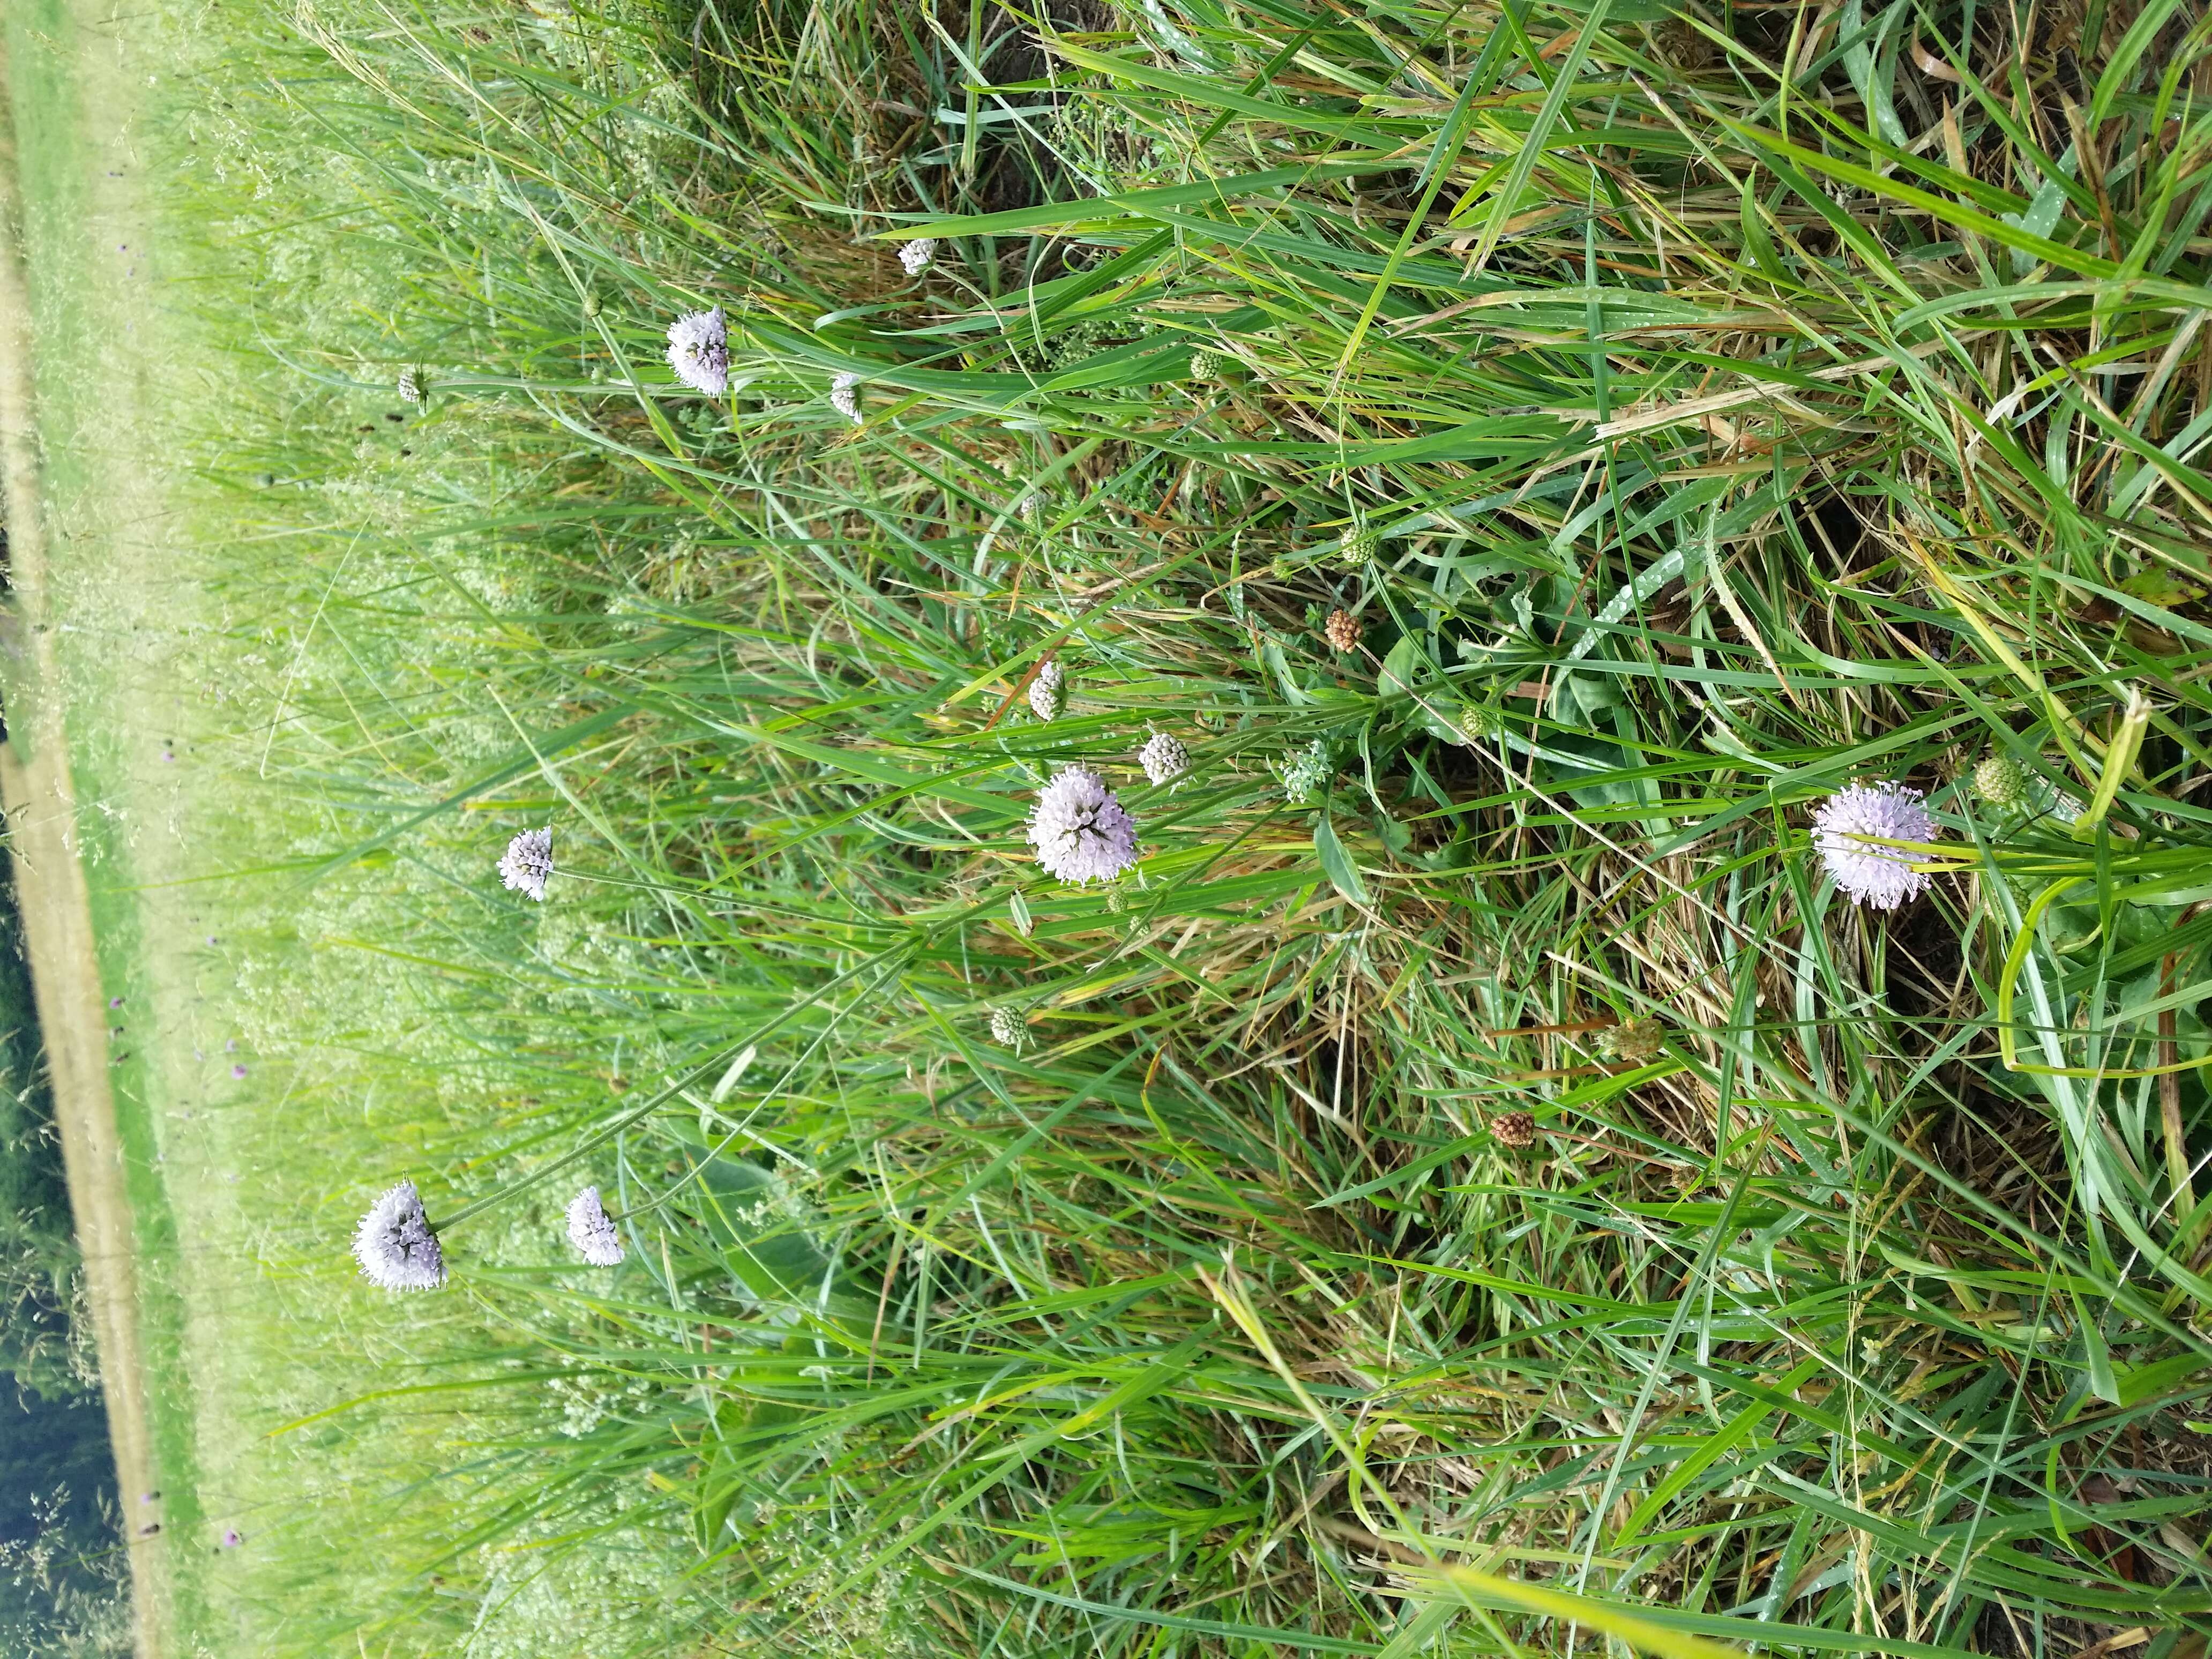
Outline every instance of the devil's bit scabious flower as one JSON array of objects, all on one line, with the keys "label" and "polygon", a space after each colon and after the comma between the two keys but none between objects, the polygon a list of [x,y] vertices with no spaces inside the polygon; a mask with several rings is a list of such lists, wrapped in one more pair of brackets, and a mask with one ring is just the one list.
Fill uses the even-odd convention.
[{"label": "devil's bit scabious flower", "polygon": [[989,1016],[989,1028],[992,1039],[1000,1045],[1019,1049],[1026,1030],[1020,1017],[1010,1009],[998,1007],[991,1009]]},{"label": "devil's bit scabious flower", "polygon": [[1149,781],[1156,787],[1170,783],[1188,771],[1189,763],[1187,749],[1182,742],[1168,733],[1154,733],[1139,751],[1139,762]]},{"label": "devil's bit scabious flower", "polygon": [[403,369],[398,377],[397,386],[398,393],[404,403],[419,405],[424,401],[421,379],[416,368],[410,367]]},{"label": "devil's bit scabious flower", "polygon": [[1537,1126],[1532,1115],[1525,1111],[1516,1110],[1501,1114],[1492,1121],[1491,1127],[1496,1139],[1501,1146],[1512,1150],[1524,1150],[1534,1143]]},{"label": "devil's bit scabious flower", "polygon": [[862,424],[863,419],[858,401],[859,375],[847,372],[834,378],[829,399],[834,409],[854,425]]},{"label": "devil's bit scabious flower", "polygon": [[1057,719],[1065,708],[1066,697],[1066,677],[1063,669],[1056,661],[1048,659],[1040,665],[1029,687],[1028,700],[1033,713],[1038,720],[1047,722]]},{"label": "devil's bit scabious flower", "polygon": [[544,899],[547,881],[554,870],[550,843],[550,826],[521,832],[512,839],[497,867],[507,889],[518,891],[541,903]]},{"label": "devil's bit scabious flower", "polygon": [[2026,797],[2026,778],[2019,764],[2007,754],[1993,754],[1977,764],[1972,775],[1974,791],[1985,803],[2002,808],[2010,808],[2021,805]]},{"label": "devil's bit scabious flower", "polygon": [[1875,786],[1853,784],[1830,798],[1814,814],[1814,844],[1835,883],[1853,902],[1887,910],[1917,896],[1932,882],[1931,875],[1911,868],[1914,855],[1905,849],[1875,844],[1877,841],[1926,842],[1938,833],[1935,823],[1922,804],[1922,793],[1892,781]]},{"label": "devil's bit scabious flower", "polygon": [[1334,651],[1340,654],[1352,652],[1358,648],[1364,629],[1359,619],[1342,609],[1330,611],[1325,622],[1323,632],[1327,642]]},{"label": "devil's bit scabious flower", "polygon": [[707,396],[720,398],[727,387],[728,352],[725,319],[719,307],[709,311],[684,314],[669,326],[667,356],[671,368],[682,382]]},{"label": "devil's bit scabious flower", "polygon": [[1223,379],[1222,360],[1219,355],[1206,348],[1200,348],[1193,350],[1189,362],[1189,377],[1194,382],[1205,383],[1216,382]]},{"label": "devil's bit scabious flower", "polygon": [[626,1255],[613,1222],[605,1209],[597,1185],[586,1186],[571,1200],[567,1210],[567,1225],[569,1240],[587,1263],[605,1267],[621,1264]]},{"label": "devil's bit scabious flower", "polygon": [[1083,884],[1093,880],[1111,881],[1136,862],[1136,828],[1104,780],[1091,769],[1076,765],[1060,772],[1041,793],[1029,826],[1029,836],[1042,867],[1061,880]]},{"label": "devil's bit scabious flower", "polygon": [[910,240],[898,250],[899,259],[908,277],[919,276],[933,262],[937,246],[936,240],[925,238]]},{"label": "devil's bit scabious flower", "polygon": [[360,1222],[352,1249],[363,1274],[380,1287],[392,1291],[433,1290],[445,1285],[446,1271],[439,1241],[431,1228],[414,1182],[404,1180],[381,1195]]}]

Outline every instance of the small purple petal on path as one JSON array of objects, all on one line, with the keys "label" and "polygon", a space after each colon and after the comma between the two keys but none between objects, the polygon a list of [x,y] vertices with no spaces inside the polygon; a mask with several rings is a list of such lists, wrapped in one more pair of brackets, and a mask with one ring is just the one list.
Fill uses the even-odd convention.
[{"label": "small purple petal on path", "polygon": [[242,1063],[234,1064],[231,1069],[231,1073],[234,1079],[245,1079],[248,1074],[247,1067]]}]

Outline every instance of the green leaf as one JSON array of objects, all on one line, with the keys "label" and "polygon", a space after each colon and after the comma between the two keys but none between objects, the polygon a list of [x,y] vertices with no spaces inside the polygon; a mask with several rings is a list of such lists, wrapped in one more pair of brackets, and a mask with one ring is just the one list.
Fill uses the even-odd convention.
[{"label": "green leaf", "polygon": [[1322,870],[1339,893],[1354,903],[1367,907],[1371,902],[1360,872],[1334,831],[1326,810],[1316,816],[1313,840]]},{"label": "green leaf", "polygon": [[2123,1403],[2121,1391],[2114,1373],[2110,1354],[2096,1321],[2078,1294],[2073,1297],[2079,1328],[2086,1346],[2092,1392],[2100,1399],[2117,1406]]}]

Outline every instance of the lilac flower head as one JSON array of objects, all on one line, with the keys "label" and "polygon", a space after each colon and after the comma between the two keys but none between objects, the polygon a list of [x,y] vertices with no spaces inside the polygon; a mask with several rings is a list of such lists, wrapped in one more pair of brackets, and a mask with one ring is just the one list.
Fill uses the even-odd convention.
[{"label": "lilac flower head", "polygon": [[1066,676],[1058,661],[1048,659],[1039,665],[1029,688],[1028,701],[1034,715],[1040,720],[1048,722],[1056,719],[1064,709],[1066,698]]},{"label": "lilac flower head", "polygon": [[547,882],[554,869],[550,844],[550,828],[524,830],[514,837],[499,862],[498,871],[507,890],[521,892],[535,901],[544,902]]},{"label": "lilac flower head", "polygon": [[1103,779],[1085,767],[1075,766],[1060,772],[1040,793],[1027,833],[1042,867],[1061,880],[1083,884],[1093,880],[1111,881],[1136,863],[1136,827]]},{"label": "lilac flower head", "polygon": [[1852,784],[1826,800],[1814,814],[1814,845],[1837,884],[1853,902],[1887,910],[1917,896],[1933,881],[1930,874],[1912,869],[1913,854],[1901,848],[1878,845],[1875,841],[1924,842],[1934,839],[1938,829],[1922,804],[1922,793],[1893,781],[1876,785]]},{"label": "lilac flower head", "polygon": [[938,244],[934,239],[922,238],[908,241],[899,249],[898,257],[906,273],[909,277],[919,276],[933,262]]},{"label": "lilac flower head", "polygon": [[380,1196],[360,1222],[352,1249],[364,1275],[379,1286],[390,1291],[430,1290],[443,1286],[447,1277],[441,1249],[412,1181],[402,1181]]},{"label": "lilac flower head", "polygon": [[603,1267],[618,1266],[626,1255],[613,1222],[604,1207],[598,1186],[592,1185],[583,1188],[569,1203],[567,1212],[567,1228],[571,1243],[588,1264]]},{"label": "lilac flower head", "polygon": [[222,1535],[221,1547],[224,1548],[235,1548],[240,1547],[244,1541],[241,1533],[234,1528],[226,1529]]},{"label": "lilac flower head", "polygon": [[1170,734],[1155,732],[1139,751],[1139,762],[1149,781],[1156,787],[1170,783],[1188,772],[1189,763],[1188,752],[1184,744]]},{"label": "lilac flower head", "polygon": [[834,377],[829,400],[836,411],[856,426],[864,422],[858,399],[859,377],[856,374],[844,373]]},{"label": "lilac flower head", "polygon": [[683,314],[667,329],[667,358],[672,370],[683,383],[706,396],[720,398],[727,387],[728,352],[725,319],[719,307],[709,311]]}]

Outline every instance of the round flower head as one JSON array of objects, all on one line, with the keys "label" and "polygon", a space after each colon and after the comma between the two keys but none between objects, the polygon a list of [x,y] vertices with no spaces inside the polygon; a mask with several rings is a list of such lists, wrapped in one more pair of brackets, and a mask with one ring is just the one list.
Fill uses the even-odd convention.
[{"label": "round flower head", "polygon": [[521,832],[512,839],[497,867],[507,889],[521,892],[540,903],[544,900],[547,881],[554,870],[550,843],[550,826]]},{"label": "round flower head", "polygon": [[410,404],[420,404],[424,401],[421,377],[415,368],[409,367],[402,369],[398,380],[397,387],[398,392],[402,400]]},{"label": "round flower head", "polygon": [[402,1181],[380,1196],[360,1222],[352,1249],[363,1274],[380,1287],[392,1291],[433,1290],[447,1282],[442,1252],[412,1181]]},{"label": "round flower head", "polygon": [[1028,693],[1028,701],[1034,714],[1039,720],[1050,721],[1057,718],[1065,708],[1066,695],[1066,678],[1063,669],[1055,660],[1048,659],[1040,665],[1030,683]]},{"label": "round flower head", "polygon": [[708,396],[720,398],[727,387],[728,351],[725,320],[719,307],[709,311],[684,314],[669,326],[667,357],[672,368],[683,383]]},{"label": "round flower head", "polygon": [[1316,738],[1301,750],[1285,756],[1279,771],[1285,799],[1294,805],[1310,805],[1323,793],[1334,776],[1336,769],[1333,751],[1326,739]]},{"label": "round flower head", "polygon": [[1027,832],[1042,868],[1062,880],[1082,884],[1093,880],[1111,881],[1136,862],[1136,828],[1103,779],[1088,769],[1076,765],[1060,772],[1041,793]]},{"label": "round flower head", "polygon": [[989,1012],[989,1029],[993,1041],[1003,1046],[1018,1049],[1021,1047],[1025,1032],[1025,1027],[1020,1016],[1010,1009],[996,1006]]},{"label": "round flower head", "polygon": [[1156,787],[1170,783],[1188,771],[1189,763],[1188,752],[1184,744],[1170,734],[1155,732],[1139,751],[1139,762],[1149,781]]},{"label": "round flower head", "polygon": [[1983,760],[1974,769],[1972,776],[1974,791],[1985,803],[2002,808],[2017,806],[2026,799],[2026,779],[2019,764],[2008,755],[1996,754]]},{"label": "round flower head", "polygon": [[1922,793],[1890,781],[1875,786],[1853,784],[1830,798],[1814,813],[1814,844],[1836,884],[1855,902],[1888,910],[1917,896],[1930,884],[1933,877],[1911,868],[1914,855],[1902,848],[1877,845],[1876,841],[1926,842],[1938,833],[1935,823],[1922,804]]},{"label": "round flower head", "polygon": [[832,407],[854,425],[861,424],[864,419],[858,402],[859,375],[846,372],[836,375],[833,380],[830,398]]},{"label": "round flower head", "polygon": [[605,1267],[620,1264],[626,1255],[613,1222],[605,1211],[597,1185],[588,1186],[580,1190],[567,1206],[567,1225],[569,1240],[587,1263]]},{"label": "round flower head", "polygon": [[909,277],[919,276],[933,262],[937,246],[936,240],[924,238],[909,240],[898,250],[898,257],[906,273]]}]

